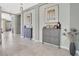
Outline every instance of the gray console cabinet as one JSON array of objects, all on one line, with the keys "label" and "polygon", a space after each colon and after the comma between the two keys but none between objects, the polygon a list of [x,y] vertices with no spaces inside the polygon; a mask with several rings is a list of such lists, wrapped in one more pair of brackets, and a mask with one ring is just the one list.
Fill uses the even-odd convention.
[{"label": "gray console cabinet", "polygon": [[43,33],[42,31],[43,35],[43,42],[51,43],[52,44],[60,46],[60,29],[47,28],[45,26],[43,29]]}]

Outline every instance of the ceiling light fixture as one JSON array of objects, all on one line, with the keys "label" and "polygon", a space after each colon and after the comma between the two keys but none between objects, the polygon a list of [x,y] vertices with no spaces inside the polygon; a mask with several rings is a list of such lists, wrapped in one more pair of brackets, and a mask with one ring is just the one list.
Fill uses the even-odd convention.
[{"label": "ceiling light fixture", "polygon": [[23,9],[23,3],[20,3],[20,10],[22,13]]}]

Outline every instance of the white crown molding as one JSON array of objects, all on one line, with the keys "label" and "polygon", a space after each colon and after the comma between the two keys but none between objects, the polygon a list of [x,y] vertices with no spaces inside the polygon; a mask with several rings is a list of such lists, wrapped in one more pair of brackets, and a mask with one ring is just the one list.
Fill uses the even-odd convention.
[{"label": "white crown molding", "polygon": [[9,14],[13,15],[17,15],[18,14],[14,14],[6,11],[1,10],[3,11],[0,12]]}]

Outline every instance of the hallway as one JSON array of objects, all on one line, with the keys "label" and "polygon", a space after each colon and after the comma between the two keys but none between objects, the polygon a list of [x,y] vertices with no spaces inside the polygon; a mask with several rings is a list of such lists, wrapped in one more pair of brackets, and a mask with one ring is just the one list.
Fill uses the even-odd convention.
[{"label": "hallway", "polygon": [[[69,51],[65,50],[60,48],[60,49],[50,44],[44,43],[46,44],[40,44],[42,43],[32,41],[27,39],[20,38],[20,36],[18,35],[14,37],[10,35],[12,35],[11,32],[6,33],[8,34],[7,37],[8,35],[7,39],[5,38],[6,39],[2,38],[5,40],[6,40],[4,45],[2,46],[6,46],[2,48],[1,44],[0,47],[0,56],[69,56],[69,54],[70,56]],[[12,41],[11,42],[11,40],[12,40]],[[7,43],[6,44],[6,42],[7,42]],[[10,43],[11,43],[11,44],[10,45]]]},{"label": "hallway", "polygon": [[[79,7],[75,7],[78,6],[79,6],[79,4],[69,3],[68,4],[62,3],[28,3],[30,4],[26,3],[0,3],[0,8],[1,6],[0,11],[0,44],[1,42],[0,49],[0,56],[70,56],[70,52],[71,50],[74,54],[75,55],[79,54],[79,19],[78,21],[79,17],[79,12],[78,14],[79,10]],[[72,42],[73,43],[75,44],[71,46],[70,46]],[[77,12],[74,12],[75,11]]]}]

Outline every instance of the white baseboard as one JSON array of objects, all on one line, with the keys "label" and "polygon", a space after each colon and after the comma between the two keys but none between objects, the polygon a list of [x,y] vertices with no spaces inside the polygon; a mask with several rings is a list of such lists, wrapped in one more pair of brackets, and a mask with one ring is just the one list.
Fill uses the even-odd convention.
[{"label": "white baseboard", "polygon": [[37,42],[41,42],[38,40],[33,40],[33,41]]},{"label": "white baseboard", "polygon": [[79,51],[77,50],[76,49],[76,53],[79,57]]},{"label": "white baseboard", "polygon": [[59,47],[64,49],[69,50],[69,48],[64,46],[61,46]]},{"label": "white baseboard", "polygon": [[21,38],[25,38],[21,35],[20,36]]},{"label": "white baseboard", "polygon": [[38,41],[42,43],[44,41],[40,40]]},{"label": "white baseboard", "polygon": [[46,44],[50,46],[57,47],[58,48],[60,46],[57,45],[44,42],[44,44]]}]

